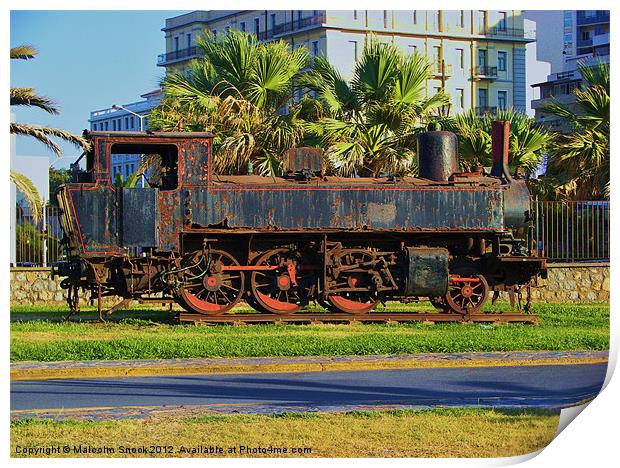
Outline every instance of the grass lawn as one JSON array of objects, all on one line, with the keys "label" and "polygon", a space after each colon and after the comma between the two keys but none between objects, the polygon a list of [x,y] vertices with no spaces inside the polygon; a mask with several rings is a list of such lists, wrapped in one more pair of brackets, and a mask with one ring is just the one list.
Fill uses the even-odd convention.
[{"label": "grass lawn", "polygon": [[[58,319],[64,311],[32,307],[13,307],[11,328],[11,361],[42,361],[216,357],[300,356],[309,355],[375,355],[444,352],[506,351],[527,350],[604,350],[609,348],[609,303],[573,304],[535,304],[534,311],[543,320],[538,324],[513,324],[493,325],[446,323],[431,325],[420,323],[395,324],[307,325],[282,325],[274,324],[239,326],[226,325],[204,326],[170,324],[167,314],[160,309],[133,309],[116,316],[120,320],[101,323],[85,320],[68,322],[41,320],[43,315],[51,315]],[[423,312],[432,310],[431,306],[417,304],[404,306],[396,303],[395,309]],[[492,306],[495,310],[509,307],[505,304]]]},{"label": "grass lawn", "polygon": [[[478,409],[436,409],[334,413],[297,413],[278,415],[185,416],[171,415],[140,420],[94,421],[57,421],[28,419],[11,421],[11,457],[30,456],[23,453],[27,448],[58,446],[61,453],[50,454],[51,457],[125,457],[132,456],[186,457],[190,456],[207,457],[379,457],[503,457],[521,455],[544,448],[553,438],[559,421],[559,412],[529,410],[513,411]],[[110,447],[115,453],[76,454],[73,447],[81,445],[97,448]],[[286,453],[241,452],[241,447],[287,449]],[[132,448],[146,447],[147,453],[120,453],[121,447]],[[224,453],[214,454],[204,453],[210,447],[221,447]],[[68,445],[69,454],[64,454],[61,449]],[[203,453],[191,452],[201,449]]]}]

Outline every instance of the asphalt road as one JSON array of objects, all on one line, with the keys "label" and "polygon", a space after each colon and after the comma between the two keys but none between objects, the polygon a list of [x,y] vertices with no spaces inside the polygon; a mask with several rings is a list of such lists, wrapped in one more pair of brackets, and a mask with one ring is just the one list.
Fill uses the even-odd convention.
[{"label": "asphalt road", "polygon": [[426,407],[431,406],[543,407],[552,408],[567,406],[596,395],[602,386],[607,364],[581,364],[507,367],[437,368],[334,372],[208,375],[26,381],[11,381],[11,411],[22,410],[148,406],[203,405],[232,412],[275,412],[287,410],[309,411],[378,406]]}]

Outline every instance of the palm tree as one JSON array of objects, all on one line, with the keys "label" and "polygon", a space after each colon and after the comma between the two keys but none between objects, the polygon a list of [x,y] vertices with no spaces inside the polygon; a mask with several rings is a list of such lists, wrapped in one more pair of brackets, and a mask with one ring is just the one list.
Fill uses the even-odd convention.
[{"label": "palm tree", "polygon": [[584,82],[581,87],[574,91],[575,99],[574,109],[561,103],[555,99],[541,108],[541,112],[559,117],[570,127],[569,133],[557,134],[548,156],[546,178],[560,197],[580,200],[608,198],[610,190],[610,76],[609,63],[598,62],[593,65],[580,64],[578,68]]},{"label": "palm tree", "polygon": [[552,136],[547,130],[536,124],[534,119],[521,112],[511,109],[499,110],[494,114],[479,115],[472,109],[453,118],[445,119],[442,122],[445,128],[455,132],[459,138],[459,152],[462,169],[467,171],[476,166],[490,166],[492,162],[491,137],[492,120],[507,120],[511,122],[510,131],[510,137],[509,164],[513,172],[520,172],[533,173],[541,165]]},{"label": "palm tree", "polygon": [[196,131],[211,131],[215,132],[214,147],[214,166],[219,173],[237,173],[246,171],[250,163],[262,174],[279,174],[282,169],[282,158],[286,150],[296,145],[303,136],[304,130],[298,117],[299,109],[290,103],[293,80],[309,62],[308,53],[304,48],[292,49],[284,41],[261,43],[253,36],[237,31],[231,31],[225,35],[212,35],[205,33],[197,38],[197,44],[205,55],[201,58],[193,61],[188,72],[168,74],[162,85],[164,96],[161,106],[153,110],[150,117],[151,128],[159,130]]},{"label": "palm tree", "polygon": [[428,98],[426,94],[426,83],[431,75],[431,66],[425,58],[417,53],[406,55],[391,43],[382,43],[371,36],[366,42],[361,56],[354,69],[353,77],[350,83],[346,82],[335,68],[324,57],[315,57],[312,69],[298,80],[298,85],[316,94],[318,102],[313,104],[314,120],[306,124],[307,132],[324,148],[335,172],[341,175],[378,175],[382,172],[406,174],[415,170],[416,138],[423,125],[438,107],[448,103],[448,96],[442,91]]},{"label": "palm tree", "polygon": [[[10,122],[10,134],[33,137],[42,143],[58,156],[62,156],[62,149],[51,137],[67,141],[87,150],[90,144],[83,138],[74,135],[67,131],[35,125]],[[57,104],[50,98],[38,95],[33,88],[24,88],[10,87],[10,106],[16,105],[36,107],[54,115],[59,113]],[[33,213],[33,217],[36,223],[42,211],[42,203],[41,198],[33,183],[26,176],[11,170],[10,179],[22,192]],[[27,60],[36,57],[37,51],[32,45],[21,45],[10,49],[10,59],[16,59]]]}]

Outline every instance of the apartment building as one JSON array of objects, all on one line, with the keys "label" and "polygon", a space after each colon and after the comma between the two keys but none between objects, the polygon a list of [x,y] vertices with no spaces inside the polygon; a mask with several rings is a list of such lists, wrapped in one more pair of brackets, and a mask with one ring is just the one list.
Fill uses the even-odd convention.
[{"label": "apartment building", "polygon": [[[91,112],[89,121],[91,130],[96,131],[146,131],[148,128],[148,115],[153,108],[159,105],[161,97],[161,90],[158,89],[151,92],[141,95],[142,100],[131,103],[119,105],[113,104],[109,107]],[[140,164],[141,155],[135,154],[113,154],[112,159],[112,171],[111,175],[113,182],[118,172],[125,180],[137,170]],[[140,187],[144,186],[144,179],[140,179],[136,186]]]},{"label": "apartment building", "polygon": [[[543,105],[554,99],[566,105],[570,108],[574,108],[575,98],[573,91],[582,84],[582,78],[578,70],[578,64],[591,64],[597,61],[609,63],[610,59],[610,12],[606,10],[565,10],[562,16],[562,22],[556,25],[546,24],[550,28],[562,28],[563,34],[563,41],[555,46],[562,51],[564,60],[561,69],[552,68],[552,72],[544,82],[534,83],[534,87],[539,89],[539,97],[532,102],[532,107],[535,111],[535,117],[538,122],[544,123],[554,131],[568,131],[569,129],[562,120],[544,113],[540,110]],[[527,12],[527,17],[537,21],[542,25],[544,21],[538,17],[537,11]]]},{"label": "apartment building", "polygon": [[432,78],[427,81],[427,93],[432,94],[442,88],[452,96],[451,114],[474,108],[478,113],[493,112],[500,108],[512,107],[524,111],[526,107],[526,44],[535,41],[535,31],[525,30],[523,17],[520,10],[491,11],[483,10],[297,10],[213,11],[197,11],[167,19],[164,27],[166,52],[158,57],[158,65],[170,70],[184,70],[191,60],[200,56],[200,51],[195,42],[197,35],[205,31],[209,34],[223,34],[232,29],[255,34],[262,41],[284,40],[294,47],[306,47],[312,56],[325,55],[346,79],[351,78],[355,62],[361,54],[367,36],[373,33],[379,40],[392,42],[408,53],[418,52],[427,56],[432,64]]}]

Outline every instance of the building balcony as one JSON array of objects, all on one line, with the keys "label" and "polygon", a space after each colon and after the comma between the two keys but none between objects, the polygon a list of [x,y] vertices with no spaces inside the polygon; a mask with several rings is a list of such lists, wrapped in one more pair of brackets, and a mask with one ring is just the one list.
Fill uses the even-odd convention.
[{"label": "building balcony", "polygon": [[531,105],[532,109],[537,110],[543,106],[549,103],[554,102],[558,102],[564,105],[570,105],[575,103],[575,96],[573,93],[567,94],[559,94],[555,94],[549,95],[531,101]]},{"label": "building balcony", "polygon": [[453,72],[453,64],[437,63],[433,63],[431,66],[431,75],[434,77],[447,77],[452,76]]},{"label": "building balcony", "polygon": [[324,12],[319,13],[319,14],[304,18],[279,24],[272,28],[265,31],[259,32],[258,37],[259,41],[267,41],[288,34],[299,31],[322,26],[326,21],[326,16]]},{"label": "building balcony", "polygon": [[485,31],[480,31],[480,34],[483,35],[496,38],[517,39],[521,39],[529,41],[534,41],[536,38],[536,30],[527,30],[516,28],[508,28],[500,26],[488,27]]},{"label": "building balcony", "polygon": [[474,73],[474,78],[478,80],[486,79],[487,80],[494,80],[498,78],[498,67],[492,67],[483,65],[475,66]]},{"label": "building balcony", "polygon": [[476,115],[481,116],[485,115],[486,114],[492,114],[492,115],[496,114],[498,109],[497,107],[481,106],[479,107],[474,107],[474,111]]},{"label": "building balcony", "polygon": [[165,66],[171,63],[176,62],[183,60],[189,60],[201,56],[199,48],[195,46],[191,47],[158,55],[157,66]]},{"label": "building balcony", "polygon": [[610,12],[607,10],[598,10],[594,11],[590,10],[577,10],[577,26],[591,25],[593,24],[610,22]]},{"label": "building balcony", "polygon": [[592,39],[592,45],[596,47],[602,46],[611,44],[610,43],[610,33],[607,33],[603,34],[595,35]]}]

